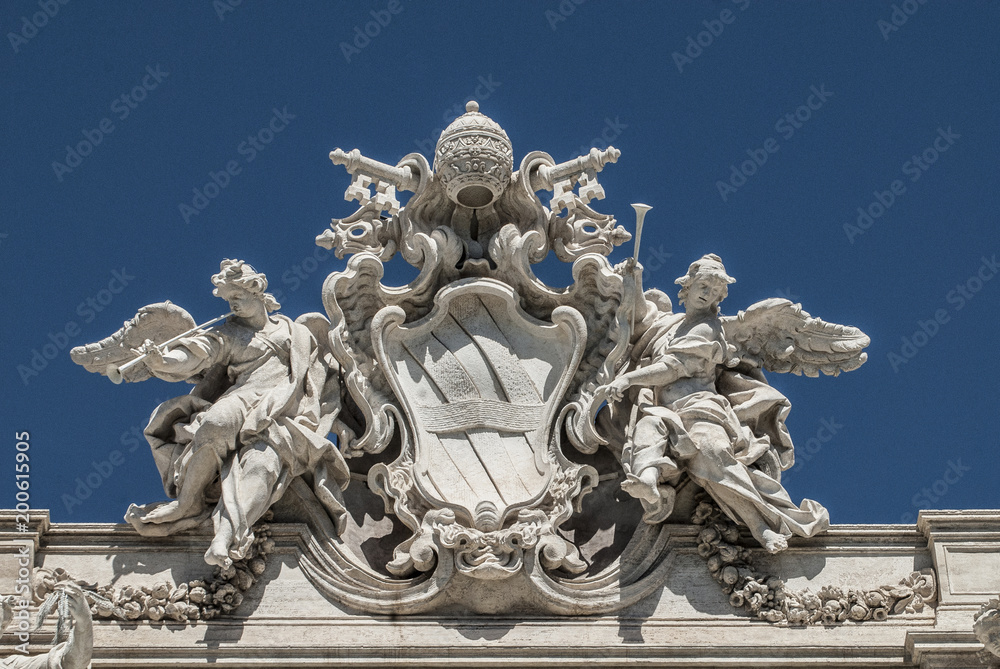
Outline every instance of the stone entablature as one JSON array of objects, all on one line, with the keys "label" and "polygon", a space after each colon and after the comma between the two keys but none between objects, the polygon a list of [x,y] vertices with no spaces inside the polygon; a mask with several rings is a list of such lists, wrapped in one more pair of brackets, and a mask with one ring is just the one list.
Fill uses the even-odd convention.
[{"label": "stone entablature", "polygon": [[[807,662],[812,666],[977,667],[983,646],[973,633],[972,622],[983,603],[1000,592],[1000,570],[993,564],[1000,552],[1000,514],[995,511],[923,511],[917,525],[835,525],[820,537],[792,539],[787,550],[774,556],[754,547],[752,537],[744,531],[737,542],[749,548],[759,569],[781,574],[789,588],[818,591],[825,586],[868,589],[896,583],[911,572],[931,568],[938,581],[937,603],[917,613],[888,616],[888,620],[801,627],[767,624],[734,609],[698,554],[700,526],[664,524],[666,572],[661,590],[619,614],[568,617],[536,614],[527,609],[480,615],[456,607],[434,616],[375,616],[356,613],[323,597],[302,572],[301,561],[316,534],[303,523],[272,522],[267,529],[274,546],[261,577],[243,593],[243,602],[231,613],[206,621],[115,621],[94,617],[94,668],[106,667],[285,666],[294,667],[367,666],[493,666],[500,657],[509,666],[595,666],[639,662],[645,666],[704,667],[791,666]],[[31,533],[13,533],[13,513],[1,512],[0,541],[5,550],[16,542],[36,543],[35,565],[122,588],[213,579],[213,569],[201,559],[206,533],[150,539],[137,536],[128,525],[49,524],[46,514],[35,513]],[[32,651],[42,651],[52,641],[53,623],[32,636]],[[492,594],[501,599],[511,581],[502,581]]]}]

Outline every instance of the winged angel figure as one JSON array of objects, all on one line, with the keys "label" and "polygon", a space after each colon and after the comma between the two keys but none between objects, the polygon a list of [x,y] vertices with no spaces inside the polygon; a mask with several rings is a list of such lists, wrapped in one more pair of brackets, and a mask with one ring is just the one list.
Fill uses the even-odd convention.
[{"label": "winged angel figure", "polygon": [[[834,375],[857,368],[865,361],[869,338],[856,328],[828,323],[813,317],[787,300],[769,298],[732,317],[720,317],[719,304],[728,295],[728,285],[734,283],[718,256],[711,253],[692,263],[686,275],[676,280],[685,313],[673,313],[668,296],[654,289],[639,297],[631,356],[621,374],[599,392],[610,404],[597,418],[603,432],[620,435],[618,446],[626,476],[621,488],[642,502],[645,522],[653,524],[666,520],[673,511],[677,484],[684,473],[705,490],[731,519],[745,524],[765,549],[773,554],[786,548],[789,535],[812,536],[829,528],[828,510],[808,498],[796,506],[780,483],[781,471],[793,465],[793,446],[784,422],[790,408],[788,400],[765,382],[760,369],[816,376],[821,372]],[[631,263],[640,290],[641,267]]]},{"label": "winged angel figure", "polygon": [[[169,303],[149,305],[110,338],[72,351],[74,361],[93,371],[133,382],[155,377],[171,382],[184,381],[196,384],[191,393],[165,401],[155,409],[145,431],[170,501],[130,507],[125,517],[142,536],[164,536],[200,526],[211,518],[216,533],[205,556],[206,562],[224,567],[245,556],[254,539],[252,525],[278,500],[296,477],[311,476],[314,491],[340,531],[345,518],[342,493],[350,478],[346,463],[327,435],[332,431],[347,439],[354,437],[337,419],[340,405],[339,367],[324,344],[329,323],[321,314],[306,314],[295,321],[274,312],[281,306],[267,290],[267,278],[242,261],[226,259],[212,278],[215,295],[228,301],[231,312],[222,324],[212,328],[189,328],[195,321],[182,309]],[[120,363],[140,353],[142,362]]]}]

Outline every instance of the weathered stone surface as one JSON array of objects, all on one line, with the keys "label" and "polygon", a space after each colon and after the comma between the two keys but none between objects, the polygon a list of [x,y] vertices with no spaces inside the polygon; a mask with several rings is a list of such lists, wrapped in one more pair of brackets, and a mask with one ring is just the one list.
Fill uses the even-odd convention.
[{"label": "weathered stone surface", "polygon": [[[263,574],[244,594],[244,602],[230,614],[207,621],[95,621],[94,667],[207,666],[490,666],[501,658],[513,666],[617,666],[637,662],[645,666],[811,666],[977,667],[983,644],[973,635],[972,622],[986,597],[972,603],[942,587],[938,604],[920,612],[892,615],[883,622],[850,622],[802,627],[767,624],[735,611],[698,554],[700,527],[663,524],[668,567],[661,587],[649,597],[615,615],[553,616],[516,608],[499,613],[478,614],[456,604],[432,616],[372,616],[352,611],[322,596],[302,571],[303,548],[314,536],[306,525],[276,522],[268,529],[276,545]],[[819,590],[824,586],[875,588],[931,567],[941,583],[967,583],[977,572],[969,573],[965,562],[948,561],[945,555],[973,549],[1000,552],[1000,514],[994,511],[942,512],[923,512],[918,526],[884,525],[835,526],[816,538],[793,538],[787,551],[769,556],[744,531],[738,543],[750,547],[758,567],[783,576],[789,588]],[[46,529],[44,516],[33,517],[40,545],[37,564],[118,587],[212,579],[213,569],[201,560],[201,548],[210,535],[194,534],[152,539],[137,536],[127,525],[56,524]],[[501,597],[506,584],[469,578],[455,586],[476,589],[480,598]],[[51,641],[51,625],[32,636],[32,652],[40,652]],[[1,539],[12,537],[12,514],[4,513]]]},{"label": "weathered stone surface", "polygon": [[[976,633],[988,639],[989,612],[977,608],[998,589],[997,514],[925,512],[918,528],[895,526],[831,527],[827,510],[816,500],[791,500],[780,477],[794,462],[794,448],[785,423],[791,403],[766,380],[763,372],[836,375],[863,365],[870,339],[859,329],[817,319],[786,299],[763,300],[730,317],[718,310],[734,280],[714,253],[701,257],[677,280],[679,311],[658,288],[645,289],[637,256],[647,205],[637,204],[634,257],[612,267],[606,256],[632,236],[614,218],[589,206],[606,195],[596,175],[621,155],[613,146],[558,164],[546,152],[527,152],[515,171],[514,144],[503,129],[472,103],[440,136],[433,161],[412,153],[393,166],[336,148],[329,158],[352,176],[344,197],[360,207],[315,239],[348,263],[327,277],[321,294],[326,315],[279,316],[265,276],[239,260],[223,260],[211,283],[232,311],[199,327],[187,312],[169,303],[149,304],[113,336],[72,351],[73,360],[116,381],[193,381],[195,390],[157,406],[145,431],[169,501],[129,507],[126,527],[34,524],[34,531],[0,540],[32,542],[35,602],[79,585],[98,619],[95,666],[184,666],[487,665],[645,664],[670,666],[923,665],[957,662],[970,653],[970,611],[979,611]],[[531,269],[551,254],[573,269],[568,286],[548,286]],[[406,286],[382,284],[386,263],[398,255],[418,271]],[[21,561],[31,551],[9,544]]]}]

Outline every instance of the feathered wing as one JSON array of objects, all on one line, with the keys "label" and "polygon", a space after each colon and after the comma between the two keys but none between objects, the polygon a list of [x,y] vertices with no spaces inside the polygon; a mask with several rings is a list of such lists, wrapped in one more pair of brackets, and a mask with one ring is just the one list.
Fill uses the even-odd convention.
[{"label": "feathered wing", "polygon": [[734,316],[721,318],[726,340],[737,349],[740,359],[754,367],[776,372],[816,377],[821,373],[835,376],[844,371],[851,371],[861,366],[868,359],[864,350],[870,343],[870,338],[856,327],[828,323],[805,312],[800,306],[785,299],[772,298],[757,303]]},{"label": "feathered wing", "polygon": [[[107,376],[107,371],[110,366],[119,366],[135,358],[134,349],[140,347],[147,338],[156,343],[162,343],[195,327],[196,323],[186,310],[168,301],[143,306],[133,318],[123,324],[122,328],[103,340],[74,348],[70,352],[71,359],[89,371]],[[127,382],[138,382],[151,378],[152,374],[146,366],[140,363],[128,369],[123,375],[123,380]]]}]

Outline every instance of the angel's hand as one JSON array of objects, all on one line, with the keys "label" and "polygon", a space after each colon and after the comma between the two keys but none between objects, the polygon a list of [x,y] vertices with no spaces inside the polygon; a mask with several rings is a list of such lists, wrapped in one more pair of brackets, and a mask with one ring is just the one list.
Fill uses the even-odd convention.
[{"label": "angel's hand", "polygon": [[147,339],[139,347],[131,350],[138,356],[145,356],[145,361],[148,367],[158,367],[162,366],[163,360],[163,353],[159,346],[155,344],[152,340]]},{"label": "angel's hand", "polygon": [[622,400],[630,385],[628,381],[625,377],[619,377],[606,386],[602,389],[609,403],[618,402]]},{"label": "angel's hand", "polygon": [[643,270],[642,264],[638,262],[636,258],[632,257],[620,263],[616,264],[613,268],[616,273],[622,276],[626,276],[628,274],[637,272],[641,274]]}]

